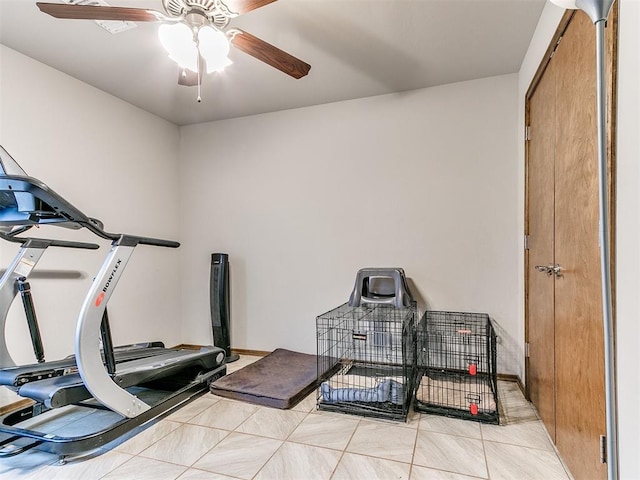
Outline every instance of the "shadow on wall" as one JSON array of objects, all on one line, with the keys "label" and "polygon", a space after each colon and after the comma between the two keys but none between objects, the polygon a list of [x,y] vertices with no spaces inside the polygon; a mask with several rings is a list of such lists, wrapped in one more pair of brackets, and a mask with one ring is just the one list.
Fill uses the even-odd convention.
[{"label": "shadow on wall", "polygon": [[524,353],[516,340],[497,322],[495,318],[491,318],[492,323],[497,337],[497,370],[499,374],[502,373],[517,375],[522,383],[524,384],[523,372],[520,372],[518,367],[521,363],[521,359]]},{"label": "shadow on wall", "polygon": [[[524,385],[524,372],[519,370],[519,366],[524,355],[522,348],[519,344],[499,323],[495,318],[491,317],[492,324],[494,328],[497,338],[497,373],[502,374],[517,375]],[[418,315],[415,322],[419,322],[426,311],[430,309],[430,304],[428,299],[411,278],[407,277],[407,283],[410,291],[414,299],[417,303]]]},{"label": "shadow on wall", "polygon": [[412,278],[406,277],[407,285],[411,294],[413,298],[417,303],[418,317],[415,321],[419,321],[421,319],[422,315],[428,308],[428,301],[422,293],[414,282]]},{"label": "shadow on wall", "polygon": [[[56,280],[67,279],[81,279],[88,278],[88,274],[85,272],[73,270],[40,270],[36,271],[29,275],[29,279],[52,279]],[[6,269],[0,269],[0,276],[4,275]]]},{"label": "shadow on wall", "polygon": [[231,348],[248,348],[247,311],[248,311],[247,300],[249,296],[247,292],[247,285],[246,262],[242,256],[233,256],[229,255],[229,275],[230,313],[230,331]]}]

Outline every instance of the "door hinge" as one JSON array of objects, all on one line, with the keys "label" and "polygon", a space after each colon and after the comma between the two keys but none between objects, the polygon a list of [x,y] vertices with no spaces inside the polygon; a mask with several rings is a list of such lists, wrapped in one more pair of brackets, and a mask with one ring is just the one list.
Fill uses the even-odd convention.
[{"label": "door hinge", "polygon": [[560,36],[557,41],[553,51],[552,52],[549,57],[551,60],[555,54],[559,45],[563,38],[564,37]]},{"label": "door hinge", "polygon": [[527,342],[525,342],[524,347],[525,358],[529,358],[529,343]]},{"label": "door hinge", "polygon": [[525,141],[530,141],[531,139],[531,132],[530,134],[531,129],[529,125],[528,124],[525,128]]},{"label": "door hinge", "polygon": [[606,436],[604,435],[600,435],[600,440],[599,438],[600,446],[600,462],[603,464],[607,463],[607,453]]},{"label": "door hinge", "polygon": [[524,248],[525,250],[529,250],[529,236],[530,235],[526,234],[524,236]]}]

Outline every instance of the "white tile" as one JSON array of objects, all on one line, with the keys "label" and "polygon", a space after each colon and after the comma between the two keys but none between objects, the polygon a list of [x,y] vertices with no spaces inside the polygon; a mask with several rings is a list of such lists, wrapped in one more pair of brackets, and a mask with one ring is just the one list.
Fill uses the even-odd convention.
[{"label": "white tile", "polygon": [[535,410],[530,402],[526,400],[521,390],[515,382],[503,381],[498,381],[498,393],[501,419],[500,420],[501,425],[506,425],[531,421],[537,421],[539,419]]},{"label": "white tile", "polygon": [[395,419],[378,418],[370,416],[361,417],[365,420],[369,422],[380,423],[402,427],[408,428],[417,429],[420,421],[421,415],[419,412],[415,412],[412,410],[410,410],[407,415],[406,421]]},{"label": "white tile", "polygon": [[237,480],[237,478],[232,477],[203,470],[196,469],[190,468],[181,475],[177,480]]},{"label": "white tile", "polygon": [[422,413],[414,411],[413,408],[410,407],[405,425],[414,428],[418,428],[419,426],[420,421],[423,415]]},{"label": "white tile", "polygon": [[60,408],[51,410],[43,414],[35,416],[20,423],[20,428],[32,429],[44,433],[50,433],[60,429],[77,421],[83,421],[88,417],[96,413],[101,413],[89,408],[72,405],[68,405]]},{"label": "white tile", "polygon": [[389,424],[367,421],[362,421],[358,426],[346,450],[349,452],[378,457],[407,463],[411,463],[416,439],[416,430]]},{"label": "white tile", "polygon": [[553,451],[553,447],[543,426],[540,421],[519,423],[498,426],[496,425],[481,425],[482,436],[485,441],[489,441],[536,448]]},{"label": "white tile", "polygon": [[419,430],[413,462],[419,465],[447,471],[485,478],[487,474],[482,441],[469,438]]},{"label": "white tile", "polygon": [[439,470],[413,465],[411,471],[411,475],[410,480],[478,480],[479,477],[475,477]]},{"label": "white tile", "polygon": [[231,433],[192,466],[195,468],[245,479],[250,479],[258,472],[281,445],[282,441],[236,433]]},{"label": "white tile", "polygon": [[379,480],[395,479],[400,480],[409,480],[409,475],[410,465],[405,463],[350,453],[345,453],[337,467],[331,480],[349,480],[356,479]]},{"label": "white tile", "polygon": [[295,442],[335,449],[343,450],[347,445],[360,420],[349,416],[341,415],[329,415],[312,413],[307,416],[291,435],[288,440]]},{"label": "white tile", "polygon": [[232,373],[264,357],[257,356],[245,355],[241,355],[238,361],[227,364],[227,374]]},{"label": "white tile", "polygon": [[90,414],[86,415],[78,411],[71,414],[65,415],[65,419],[73,420],[66,423],[61,423],[53,429],[52,424],[48,424],[46,428],[50,432],[63,437],[79,437],[95,433],[111,427],[122,419],[120,415],[112,411],[100,409],[90,409],[93,410]]},{"label": "white tile", "polygon": [[[35,450],[0,461],[0,480],[73,480],[145,478],[156,480],[228,480],[240,478],[273,479],[296,479],[329,478],[333,480],[391,478],[418,480],[469,480],[491,476],[491,480],[524,479],[565,480],[569,478],[533,409],[514,384],[500,385],[499,392],[507,426],[495,426],[439,416],[411,412],[408,422],[404,423],[316,410],[315,391],[291,410],[278,410],[225,399],[208,394],[194,401],[126,441],[113,442],[103,455],[90,454],[84,458],[72,458],[67,465],[57,465],[58,456]],[[55,423],[80,421],[74,410],[56,412]],[[413,458],[408,453],[417,433]],[[255,361],[259,356],[244,361]]]},{"label": "white tile", "polygon": [[209,394],[205,394],[197,399],[182,407],[165,418],[168,420],[178,422],[187,422],[192,418],[201,413],[218,401],[220,397]]},{"label": "white tile", "polygon": [[258,407],[253,405],[242,402],[222,399],[191,419],[188,423],[227,430],[234,430],[250,416],[257,411]]},{"label": "white tile", "polygon": [[111,451],[95,457],[90,456],[82,458],[71,458],[66,464],[62,465],[58,464],[50,465],[38,471],[36,476],[26,476],[30,480],[34,479],[51,480],[96,480],[100,479],[133,457],[130,455],[113,451]]},{"label": "white tile", "polygon": [[501,410],[500,425],[506,425],[536,421],[540,421],[538,414],[532,406],[527,404],[524,404],[520,406],[514,406],[503,408]]},{"label": "white tile", "polygon": [[427,430],[429,431],[472,438],[481,439],[481,433],[480,424],[474,421],[452,418],[436,415],[428,415],[426,414],[422,416],[419,427],[422,430]]},{"label": "white tile", "polygon": [[190,466],[228,435],[228,431],[200,426],[196,425],[184,424],[167,435],[140,453],[140,456],[151,458],[158,460],[186,466]]},{"label": "white tile", "polygon": [[340,459],[341,452],[334,450],[307,445],[291,443],[284,443],[254,478],[254,480],[296,480],[300,479],[309,480],[328,480]]},{"label": "white tile", "polygon": [[4,479],[25,478],[34,479],[39,477],[39,472],[48,466],[58,462],[58,456],[48,453],[35,450],[31,450],[13,457],[4,458],[0,460],[0,479]]},{"label": "white tile", "polygon": [[317,393],[315,390],[311,394],[306,397],[292,408],[292,410],[305,412],[308,413],[316,410],[317,402]]},{"label": "white tile", "polygon": [[114,470],[109,474],[102,479],[104,480],[176,480],[186,469],[186,467],[143,457],[135,457]]},{"label": "white tile", "polygon": [[132,455],[136,455],[170,433],[172,431],[181,426],[181,423],[173,422],[166,420],[161,420],[161,421],[140,432],[122,443],[118,444],[114,447],[114,450]]},{"label": "white tile", "polygon": [[494,480],[510,480],[516,478],[520,480],[570,480],[556,454],[552,452],[533,448],[489,442],[485,442],[485,449],[490,478]]},{"label": "white tile", "polygon": [[5,386],[0,386],[0,407],[10,407],[17,402],[21,402],[25,399],[19,396],[16,392],[12,390]]},{"label": "white tile", "polygon": [[515,381],[512,381],[498,380],[498,391],[501,392],[516,392],[521,396],[524,398],[524,396],[518,385]]},{"label": "white tile", "polygon": [[256,412],[244,421],[241,425],[237,427],[236,431],[244,433],[285,440],[307,415],[306,413],[288,410],[282,410],[265,407],[260,407]]}]

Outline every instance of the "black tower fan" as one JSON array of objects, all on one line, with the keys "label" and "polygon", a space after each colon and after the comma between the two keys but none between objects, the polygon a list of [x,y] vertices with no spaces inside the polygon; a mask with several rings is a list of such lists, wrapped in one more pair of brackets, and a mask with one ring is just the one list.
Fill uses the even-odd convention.
[{"label": "black tower fan", "polygon": [[220,253],[212,253],[211,258],[210,287],[210,303],[212,326],[215,346],[225,349],[226,359],[227,363],[233,362],[239,359],[239,355],[231,353],[230,330],[230,308],[229,285],[229,269],[228,254]]}]

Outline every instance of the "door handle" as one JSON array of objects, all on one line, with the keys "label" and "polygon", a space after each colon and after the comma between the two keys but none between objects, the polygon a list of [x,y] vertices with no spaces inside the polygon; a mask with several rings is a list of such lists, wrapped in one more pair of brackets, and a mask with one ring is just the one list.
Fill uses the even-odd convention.
[{"label": "door handle", "polygon": [[535,269],[540,272],[545,273],[549,276],[553,275],[554,271],[554,266],[552,265],[545,265],[547,266],[541,265],[537,265],[536,264]]},{"label": "door handle", "polygon": [[549,264],[551,265],[536,265],[534,268],[538,271],[544,273],[545,273],[549,276],[555,275],[556,278],[561,278],[562,276],[562,266],[561,268],[559,264],[554,265],[556,266]]}]

